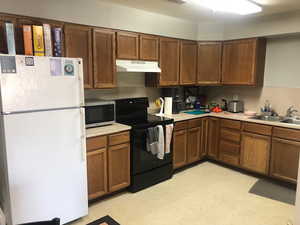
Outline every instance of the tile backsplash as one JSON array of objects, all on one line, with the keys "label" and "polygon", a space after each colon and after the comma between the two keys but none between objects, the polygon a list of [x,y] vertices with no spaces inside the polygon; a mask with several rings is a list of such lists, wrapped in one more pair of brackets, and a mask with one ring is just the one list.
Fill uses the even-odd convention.
[{"label": "tile backsplash", "polygon": [[243,100],[245,103],[245,110],[249,110],[259,112],[261,106],[263,106],[266,100],[269,100],[276,112],[277,112],[281,115],[285,115],[288,107],[293,105],[293,106],[300,111],[300,103],[299,99],[300,93],[300,88],[292,88],[270,87],[262,87],[258,88],[252,87],[206,87],[205,92],[208,97],[208,101],[212,101],[214,102],[221,103],[221,99],[224,98],[230,100],[232,100],[235,95],[239,96],[239,100]]},{"label": "tile backsplash", "polygon": [[145,78],[146,74],[142,73],[117,73],[117,88],[111,89],[105,89],[85,90],[85,98],[97,98],[110,100],[111,99],[131,98],[140,97],[148,97],[150,105],[148,112],[157,111],[157,107],[155,106],[154,101],[161,96],[161,89],[155,88],[149,88],[145,87]]}]

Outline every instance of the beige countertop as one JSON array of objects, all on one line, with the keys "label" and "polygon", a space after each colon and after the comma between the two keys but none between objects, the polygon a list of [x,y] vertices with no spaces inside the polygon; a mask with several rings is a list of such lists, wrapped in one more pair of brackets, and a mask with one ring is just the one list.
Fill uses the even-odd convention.
[{"label": "beige countertop", "polygon": [[127,131],[131,129],[131,127],[129,126],[117,123],[114,123],[114,124],[101,127],[91,128],[86,129],[86,137],[88,138],[98,136],[107,135],[120,132]]},{"label": "beige countertop", "polygon": [[173,118],[175,122],[183,121],[193,119],[207,117],[207,116],[212,117],[228,119],[244,121],[249,122],[253,122],[261,124],[283,127],[295,129],[300,129],[300,125],[291,124],[279,122],[266,121],[248,118],[250,117],[245,115],[241,113],[235,113],[223,112],[221,113],[210,113],[198,115],[193,115],[184,113],[169,115],[165,115],[166,117]]}]

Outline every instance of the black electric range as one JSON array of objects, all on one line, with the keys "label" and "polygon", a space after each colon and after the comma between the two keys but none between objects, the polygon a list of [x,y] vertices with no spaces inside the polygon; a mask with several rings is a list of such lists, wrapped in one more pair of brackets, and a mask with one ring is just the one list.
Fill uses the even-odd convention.
[{"label": "black electric range", "polygon": [[163,181],[171,178],[173,174],[173,167],[172,163],[173,155],[172,148],[173,140],[171,143],[171,153],[165,155],[162,160],[158,158],[150,152],[147,151],[146,143],[147,133],[147,129],[161,124],[165,128],[166,125],[174,123],[173,119],[148,114],[147,109],[149,106],[148,98],[132,98],[128,99],[122,99],[116,100],[116,122],[128,125],[132,127],[130,134],[131,134],[131,184],[129,188],[130,192],[136,192],[143,189]]}]

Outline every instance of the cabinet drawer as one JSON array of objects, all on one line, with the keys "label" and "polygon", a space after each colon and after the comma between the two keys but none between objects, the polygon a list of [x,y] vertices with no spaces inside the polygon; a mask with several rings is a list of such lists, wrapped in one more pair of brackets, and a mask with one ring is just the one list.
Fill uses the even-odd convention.
[{"label": "cabinet drawer", "polygon": [[96,137],[88,138],[86,142],[87,148],[88,153],[90,151],[96,150],[102,148],[106,148],[107,144],[107,136],[100,136]]},{"label": "cabinet drawer", "polygon": [[219,160],[225,163],[232,165],[238,166],[239,164],[239,156],[232,155],[221,153],[220,152],[219,159]]},{"label": "cabinet drawer", "polygon": [[193,120],[189,120],[188,123],[188,128],[201,127],[202,120],[200,119],[195,119]]},{"label": "cabinet drawer", "polygon": [[240,152],[240,145],[232,143],[227,141],[221,140],[220,142],[219,149],[220,153],[224,153],[238,155]]},{"label": "cabinet drawer", "polygon": [[241,126],[241,122],[239,121],[224,119],[222,119],[221,122],[221,127],[227,128],[240,130]]},{"label": "cabinet drawer", "polygon": [[175,129],[174,127],[175,131],[186,129],[187,129],[188,125],[188,122],[187,121],[184,121],[180,122],[176,122],[175,125]]},{"label": "cabinet drawer", "polygon": [[274,127],[273,132],[273,136],[276,137],[284,139],[299,141],[300,141],[300,130],[289,129],[287,128]]},{"label": "cabinet drawer", "polygon": [[110,146],[130,142],[130,136],[129,132],[122,132],[124,133],[112,134],[114,135],[109,135],[109,144]]},{"label": "cabinet drawer", "polygon": [[220,133],[221,137],[221,139],[223,139],[234,142],[239,143],[240,143],[241,135],[239,131],[230,130],[225,128],[222,128]]},{"label": "cabinet drawer", "polygon": [[262,134],[262,135],[271,136],[272,132],[272,126],[264,125],[253,123],[249,123],[245,122],[244,124],[243,122],[243,130],[251,133]]}]

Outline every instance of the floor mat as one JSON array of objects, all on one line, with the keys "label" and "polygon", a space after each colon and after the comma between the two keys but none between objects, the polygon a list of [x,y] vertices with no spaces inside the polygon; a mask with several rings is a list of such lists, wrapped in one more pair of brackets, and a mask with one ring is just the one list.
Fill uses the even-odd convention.
[{"label": "floor mat", "polygon": [[249,193],[255,194],[263,197],[268,198],[292,205],[295,205],[296,193],[294,189],[282,186],[275,183],[273,183],[269,181],[261,179],[255,183],[249,191]]},{"label": "floor mat", "polygon": [[106,217],[103,217],[95,221],[88,224],[86,225],[121,225],[109,216],[104,216]]}]

